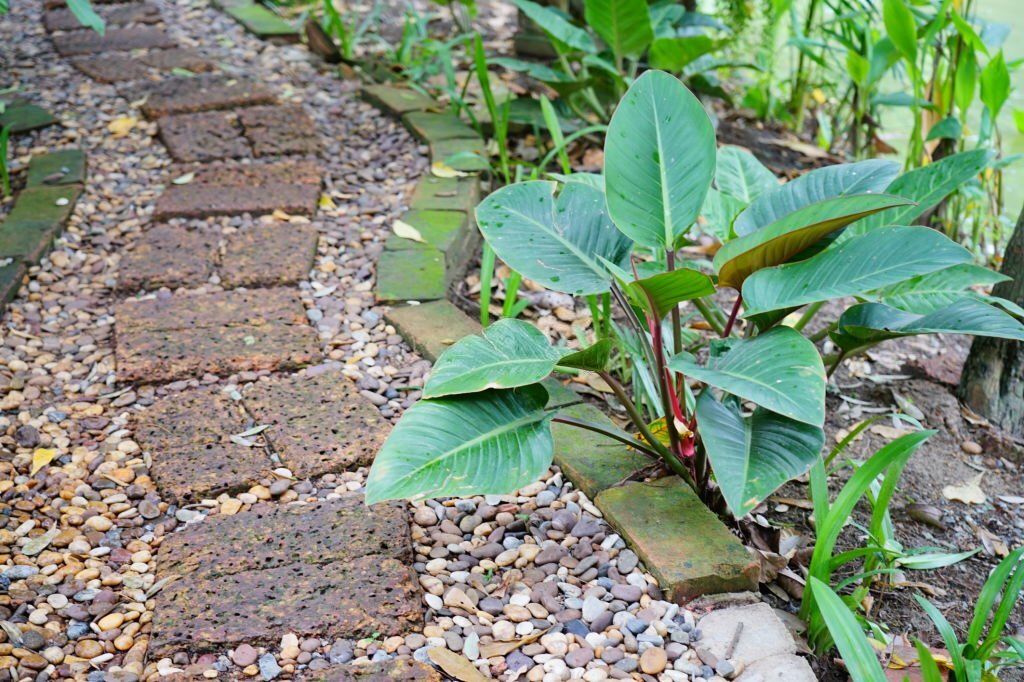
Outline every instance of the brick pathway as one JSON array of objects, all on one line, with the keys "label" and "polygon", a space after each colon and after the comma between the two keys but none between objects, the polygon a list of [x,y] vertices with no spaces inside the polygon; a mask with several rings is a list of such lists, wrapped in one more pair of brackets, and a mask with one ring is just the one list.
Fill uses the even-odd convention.
[{"label": "brick pathway", "polygon": [[[316,214],[321,190],[320,138],[313,120],[301,105],[279,101],[278,94],[257,80],[220,72],[196,52],[180,47],[162,25],[158,7],[146,2],[98,6],[109,25],[105,37],[78,29],[67,7],[53,0],[43,18],[57,51],[90,78],[115,85],[128,100],[138,100],[176,164],[153,177],[162,187],[147,230],[123,252],[116,290],[122,299],[113,309],[117,378],[126,383],[154,384],[259,371],[271,375],[231,393],[216,385],[173,392],[130,419],[135,439],[151,459],[150,472],[164,500],[187,506],[223,495],[263,490],[262,502],[239,514],[237,506],[166,537],[157,552],[159,589],[150,633],[149,658],[227,651],[241,645],[274,645],[285,634],[328,639],[401,635],[422,627],[423,616],[407,517],[403,505],[364,506],[361,492],[341,493],[318,503],[289,504],[271,499],[274,482],[346,472],[369,465],[390,426],[340,371],[322,368],[295,376],[294,371],[322,360],[323,350],[298,292],[314,263],[319,235],[315,227],[291,219]],[[408,661],[360,671],[340,667],[319,672],[323,679],[440,679],[430,667]],[[239,230],[218,217],[267,215],[266,220]],[[174,72],[183,67],[198,74],[187,78]],[[211,281],[225,290],[210,293]]]}]

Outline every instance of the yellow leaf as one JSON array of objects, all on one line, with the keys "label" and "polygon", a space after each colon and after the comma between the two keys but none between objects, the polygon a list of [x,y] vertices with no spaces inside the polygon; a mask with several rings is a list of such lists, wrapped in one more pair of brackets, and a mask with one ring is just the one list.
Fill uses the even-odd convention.
[{"label": "yellow leaf", "polygon": [[826,101],[826,97],[823,91],[819,88],[815,88],[812,92],[812,97],[818,105],[823,105]]},{"label": "yellow leaf", "polygon": [[431,661],[440,667],[445,673],[461,682],[489,682],[487,678],[466,658],[445,648],[433,647],[428,650],[427,654]]},{"label": "yellow leaf", "polygon": [[970,480],[960,485],[953,485],[945,486],[942,491],[943,496],[950,500],[960,501],[966,504],[982,504],[986,501],[987,497],[980,487],[980,483],[984,474],[980,473]]},{"label": "yellow leaf", "polygon": [[38,448],[33,452],[31,474],[33,476],[40,471],[43,467],[48,465],[58,454],[58,450],[47,448]]},{"label": "yellow leaf", "polygon": [[282,221],[290,221],[293,216],[280,209],[275,209],[271,215],[274,219]]},{"label": "yellow leaf", "polygon": [[136,118],[129,116],[123,116],[115,119],[109,123],[107,127],[114,137],[122,137],[128,134],[131,130],[138,122]]},{"label": "yellow leaf", "polygon": [[326,210],[336,209],[336,205],[332,199],[328,194],[321,194],[318,202],[319,208]]},{"label": "yellow leaf", "polygon": [[426,241],[421,234],[416,228],[401,220],[396,220],[393,225],[393,231],[398,237],[422,243],[426,243]]},{"label": "yellow leaf", "polygon": [[176,185],[182,185],[189,184],[193,180],[195,176],[195,172],[189,172],[177,177],[172,180],[172,183]]},{"label": "yellow leaf", "polygon": [[431,166],[431,171],[434,176],[442,178],[453,178],[466,176],[468,173],[457,170],[440,161],[434,161]]}]

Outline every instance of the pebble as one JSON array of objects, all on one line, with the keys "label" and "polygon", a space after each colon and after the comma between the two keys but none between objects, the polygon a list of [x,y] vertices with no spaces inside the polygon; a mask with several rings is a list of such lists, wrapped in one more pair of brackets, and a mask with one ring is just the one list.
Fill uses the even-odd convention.
[{"label": "pebble", "polygon": [[639,664],[642,671],[647,674],[655,675],[660,673],[665,670],[667,663],[667,655],[664,649],[657,647],[651,647],[644,651],[640,658]]}]

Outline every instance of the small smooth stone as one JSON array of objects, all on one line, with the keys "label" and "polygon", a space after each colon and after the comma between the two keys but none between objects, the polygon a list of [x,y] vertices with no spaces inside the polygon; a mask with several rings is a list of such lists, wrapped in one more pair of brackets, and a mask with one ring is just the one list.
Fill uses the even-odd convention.
[{"label": "small smooth stone", "polygon": [[652,647],[644,651],[640,659],[640,667],[642,671],[647,674],[654,675],[661,673],[665,668],[667,664],[667,655],[664,649],[656,647]]}]

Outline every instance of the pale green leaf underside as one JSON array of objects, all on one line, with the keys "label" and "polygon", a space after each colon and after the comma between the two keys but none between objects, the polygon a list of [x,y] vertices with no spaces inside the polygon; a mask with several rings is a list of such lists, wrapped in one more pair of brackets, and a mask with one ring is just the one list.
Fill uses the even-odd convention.
[{"label": "pale green leaf underside", "polygon": [[944,269],[933,273],[912,278],[906,281],[873,292],[873,297],[885,304],[909,312],[920,314],[927,314],[948,306],[961,298],[969,297],[1003,307],[1013,314],[1024,316],[1024,310],[1010,302],[973,291],[968,287],[977,286],[989,286],[1011,279],[1005,275],[974,264],[966,263]]},{"label": "pale green leaf underside", "polygon": [[970,261],[970,252],[938,231],[929,228],[895,226],[876,229],[871,233],[833,245],[809,259],[757,271],[745,280],[742,290],[746,317],[770,311],[796,307],[810,303],[861,294],[914,277]]},{"label": "pale green leaf underside", "polygon": [[767,168],[750,152],[733,146],[725,146],[718,149],[715,180],[715,184],[718,190],[748,205],[763,194],[776,190],[780,185],[774,174]]},{"label": "pale green leaf underside", "polygon": [[464,396],[421,400],[407,410],[376,456],[367,481],[366,502],[370,504],[386,500],[510,493],[540,477],[551,464],[553,448],[549,422],[555,413],[544,411],[548,393],[537,384],[516,389],[495,390]]},{"label": "pale green leaf underside", "polygon": [[805,473],[815,462],[824,443],[824,432],[821,428],[793,420],[761,408],[744,418],[736,406],[715,400],[710,390],[705,390],[696,402],[696,415],[700,434],[717,481],[734,516],[739,518],[747,514],[784,483]]},{"label": "pale green leaf underside", "polygon": [[646,72],[634,82],[619,104],[611,120],[605,143],[605,173],[609,213],[618,228],[638,243],[653,247],[670,247],[695,221],[711,183],[715,165],[715,135],[710,119],[697,98],[676,78],[666,73],[652,70]]},{"label": "pale green leaf underside", "polygon": [[549,181],[531,181],[506,186],[489,195],[476,209],[477,222],[484,237],[502,260],[524,276],[557,291],[578,295],[600,293],[609,290],[611,278],[600,258],[619,265],[626,262],[632,247],[630,240],[618,231],[608,215],[603,192],[584,183],[572,182],[565,185],[556,199],[554,195],[557,184]]},{"label": "pale green leaf underside", "polygon": [[483,330],[482,334],[465,337],[447,349],[438,359],[424,388],[423,394],[426,399],[448,395],[479,392],[490,388],[513,388],[538,382],[548,375],[562,356],[564,352],[551,346],[546,335],[529,322],[513,319],[501,319]]},{"label": "pale green leaf underside", "polygon": [[748,339],[739,340],[722,356],[709,360],[709,367],[702,367],[685,354],[671,358],[668,365],[671,369],[754,403],[771,411],[814,426],[821,426],[824,422],[824,410],[826,375],[821,358],[814,344],[796,331],[787,327],[777,327],[761,335]]},{"label": "pale green leaf underside", "polygon": [[[863,194],[876,194],[884,191],[899,173],[899,163],[878,159],[835,165],[813,170],[791,181],[753,199],[749,207],[738,216],[734,226],[736,233],[743,236],[769,225],[789,214],[806,206],[840,196]],[[890,190],[889,194],[899,194]]]}]

